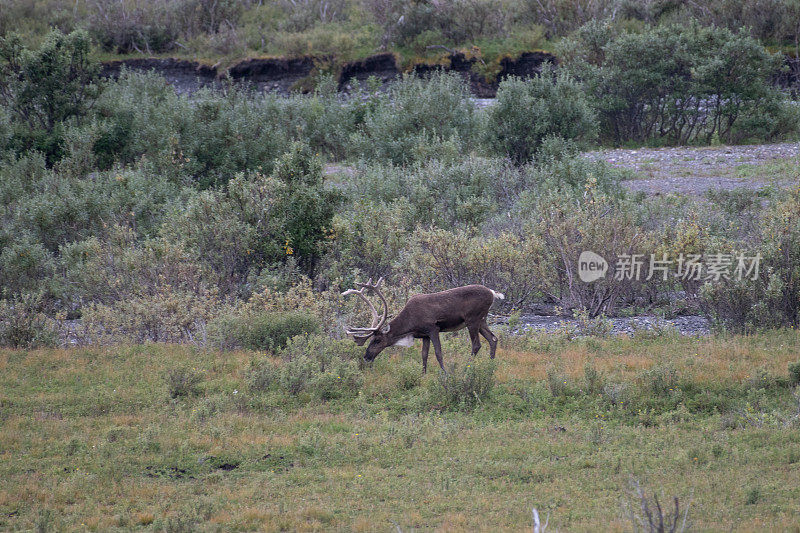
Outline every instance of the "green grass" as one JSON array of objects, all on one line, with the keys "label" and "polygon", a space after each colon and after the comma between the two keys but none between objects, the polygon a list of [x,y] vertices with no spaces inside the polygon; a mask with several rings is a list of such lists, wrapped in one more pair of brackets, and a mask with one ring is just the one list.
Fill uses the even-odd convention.
[{"label": "green grass", "polygon": [[795,157],[784,159],[777,159],[757,164],[743,164],[735,167],[735,177],[750,180],[755,180],[781,184],[797,182],[800,177],[800,157]]},{"label": "green grass", "polygon": [[[530,508],[535,505],[555,530],[630,530],[620,502],[629,499],[632,478],[664,500],[677,495],[683,506],[691,500],[690,520],[694,528],[721,530],[790,529],[800,522],[796,503],[800,494],[800,435],[787,366],[798,359],[800,336],[794,330],[747,337],[599,339],[568,341],[553,336],[502,340],[494,390],[471,408],[441,408],[430,396],[439,384],[436,370],[419,380],[408,377],[420,368],[418,349],[391,349],[364,371],[364,383],[353,397],[326,403],[277,391],[248,391],[247,376],[253,352],[222,352],[167,345],[0,352],[0,529],[107,530],[391,530],[396,522],[405,532],[414,529],[518,531],[530,527]],[[201,376],[196,393],[170,399],[166,375],[178,367]],[[444,342],[447,363],[469,364],[463,336]],[[629,391],[626,401],[614,406],[603,387]],[[598,371],[591,385],[587,365]],[[560,389],[549,382],[566,382]]]}]

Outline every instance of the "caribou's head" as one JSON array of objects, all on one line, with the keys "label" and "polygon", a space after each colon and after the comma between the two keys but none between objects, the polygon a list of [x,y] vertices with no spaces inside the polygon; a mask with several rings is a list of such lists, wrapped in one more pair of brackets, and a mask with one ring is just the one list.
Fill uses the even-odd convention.
[{"label": "caribou's head", "polygon": [[[370,327],[346,327],[346,333],[352,336],[357,345],[362,346],[366,341],[371,339],[364,356],[365,361],[372,361],[384,349],[393,343],[390,334],[390,325],[386,323],[388,312],[388,306],[385,298],[380,289],[384,278],[380,277],[374,285],[371,278],[367,283],[355,283],[359,290],[351,289],[342,293],[343,296],[354,294],[358,295],[370,308],[372,315],[372,321]],[[374,291],[381,300],[384,309],[380,317],[375,307],[366,297],[367,291]]]}]

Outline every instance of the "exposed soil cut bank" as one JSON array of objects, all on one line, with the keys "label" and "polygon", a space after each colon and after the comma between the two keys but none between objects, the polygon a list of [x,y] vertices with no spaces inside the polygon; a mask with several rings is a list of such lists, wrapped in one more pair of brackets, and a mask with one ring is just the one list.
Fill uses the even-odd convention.
[{"label": "exposed soil cut bank", "polygon": [[[180,93],[190,93],[202,87],[215,85],[227,77],[237,82],[252,84],[259,91],[273,91],[286,94],[309,86],[304,82],[323,64],[329,63],[330,59],[306,56],[297,58],[259,58],[243,60],[226,70],[193,61],[170,58],[140,58],[111,61],[103,64],[102,75],[106,77],[117,77],[123,68],[141,71],[154,70],[164,76]],[[407,70],[423,75],[439,70],[460,73],[465,77],[473,94],[481,98],[494,98],[499,82],[509,76],[530,77],[539,73],[546,62],[558,63],[554,55],[544,52],[526,52],[515,58],[504,58],[500,64],[501,68],[496,80],[492,82],[487,81],[471,68],[478,60],[459,52],[451,54],[440,64],[417,64]],[[385,85],[397,80],[404,71],[398,64],[396,57],[390,53],[383,53],[345,64],[338,68],[338,86],[341,91],[348,91],[374,77]]]},{"label": "exposed soil cut bank", "polygon": [[[256,58],[243,60],[228,69],[223,69],[195,61],[173,58],[137,58],[118,60],[103,63],[101,74],[106,77],[117,77],[123,67],[133,70],[144,71],[154,70],[160,74],[181,93],[190,93],[202,87],[217,85],[223,78],[229,77],[234,81],[251,84],[259,91],[274,91],[284,94],[309,88],[310,84],[302,83],[310,77],[318,66],[330,63],[330,58],[305,56],[297,58]],[[459,52],[450,54],[439,64],[417,64],[406,70],[424,75],[436,70],[443,70],[463,74],[473,95],[479,98],[494,98],[500,81],[512,75],[524,78],[536,75],[546,63],[559,63],[554,55],[542,51],[524,52],[516,58],[506,57],[501,60],[499,73],[494,81],[487,81],[472,68],[478,60]],[[390,53],[381,53],[356,61],[343,64],[337,70],[339,91],[346,91],[365,83],[369,77],[375,77],[385,86],[401,76],[404,70],[398,64],[396,56]],[[800,59],[786,56],[785,61],[786,68],[774,77],[774,84],[796,95],[800,94]]]},{"label": "exposed soil cut bank", "polygon": [[123,68],[139,71],[149,71],[153,70],[160,74],[181,93],[194,91],[201,87],[214,84],[218,79],[218,72],[216,67],[194,61],[171,58],[134,58],[107,62],[103,63],[101,69],[101,76],[114,78],[118,76]]}]

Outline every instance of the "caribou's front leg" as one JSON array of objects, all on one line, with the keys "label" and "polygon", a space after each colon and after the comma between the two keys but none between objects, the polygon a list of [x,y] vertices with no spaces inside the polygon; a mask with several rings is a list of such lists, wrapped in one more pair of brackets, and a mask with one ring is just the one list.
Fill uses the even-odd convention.
[{"label": "caribou's front leg", "polygon": [[468,329],[471,342],[472,346],[472,357],[476,356],[481,347],[481,344],[479,339],[479,335],[480,325],[475,327],[469,327]]},{"label": "caribou's front leg", "polygon": [[423,337],[422,340],[423,341],[422,348],[422,353],[423,373],[426,373],[427,369],[427,362],[429,353],[430,341],[430,337]]},{"label": "caribou's front leg", "polygon": [[430,332],[429,337],[433,344],[435,355],[440,366],[442,371],[446,372],[443,362],[442,352],[438,329]]}]

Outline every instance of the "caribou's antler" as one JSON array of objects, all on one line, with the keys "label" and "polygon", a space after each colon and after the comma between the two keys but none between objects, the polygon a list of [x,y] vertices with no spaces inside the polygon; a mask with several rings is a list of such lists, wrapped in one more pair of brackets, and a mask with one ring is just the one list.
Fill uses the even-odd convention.
[{"label": "caribou's antler", "polygon": [[[355,285],[362,288],[360,290],[350,289],[342,293],[343,296],[354,294],[358,295],[370,308],[372,315],[372,319],[371,326],[366,328],[346,327],[346,334],[358,337],[367,337],[373,334],[381,328],[385,322],[388,314],[388,306],[385,298],[380,289],[384,279],[382,276],[374,285],[371,277],[367,283],[356,283]],[[365,294],[369,291],[375,291],[382,301],[383,307],[383,314],[379,317],[378,313],[373,304],[367,299]]]}]

